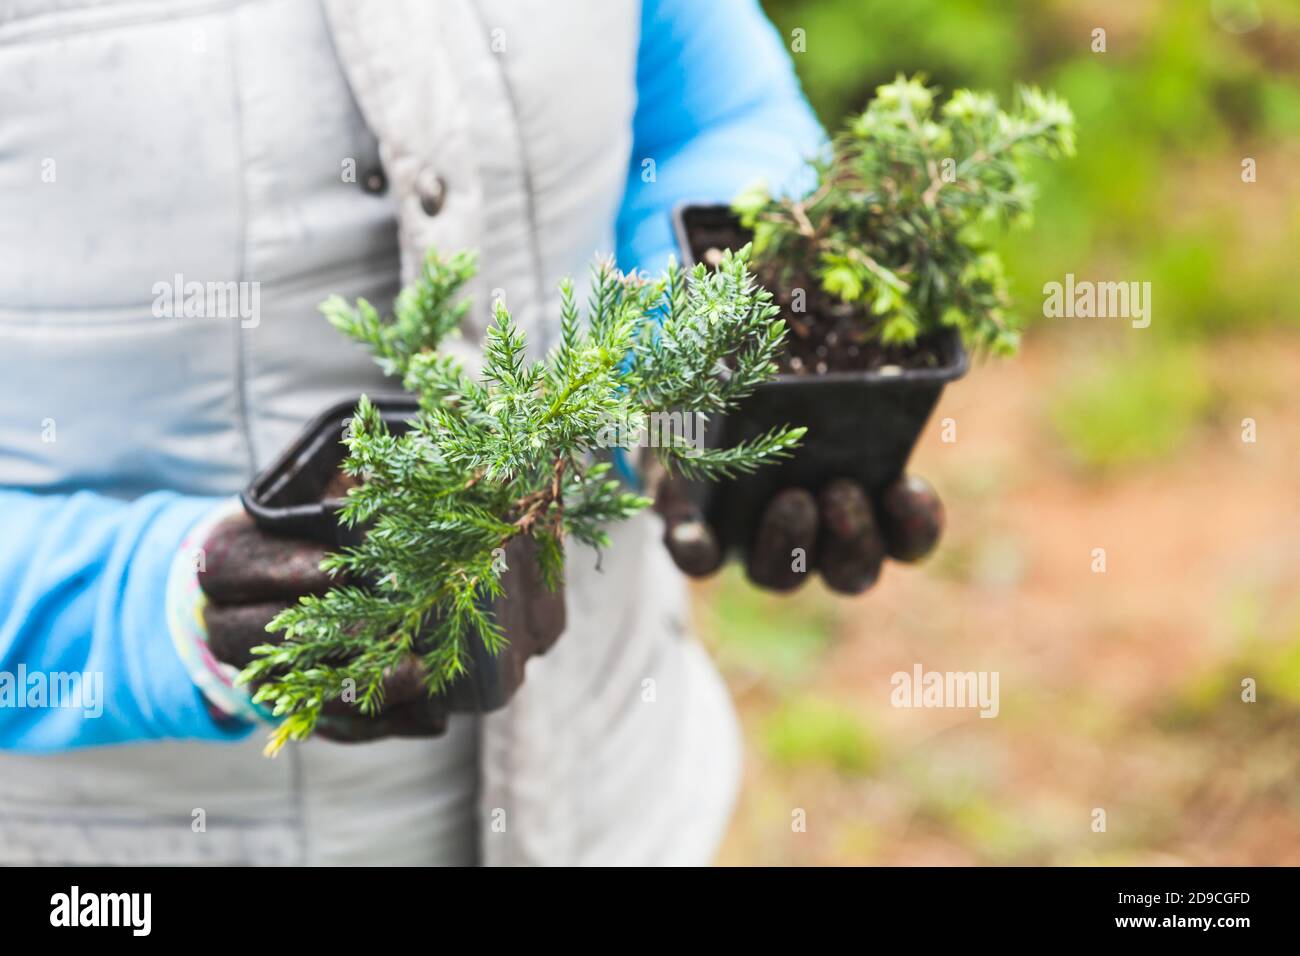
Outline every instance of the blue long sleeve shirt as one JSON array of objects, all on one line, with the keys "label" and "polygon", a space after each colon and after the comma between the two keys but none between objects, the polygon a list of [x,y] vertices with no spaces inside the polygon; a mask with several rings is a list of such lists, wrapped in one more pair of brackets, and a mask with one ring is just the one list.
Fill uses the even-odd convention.
[{"label": "blue long sleeve shirt", "polygon": [[[88,492],[53,496],[0,488],[0,748],[38,753],[157,738],[225,739],[242,736],[249,728],[215,720],[172,645],[165,606],[166,581],[185,532],[216,505],[216,499],[157,492],[128,503]],[[670,217],[673,207],[683,201],[728,201],[740,189],[761,177],[777,188],[796,182],[805,158],[821,144],[823,135],[802,96],[782,41],[754,0],[644,0],[637,70],[638,102],[627,188],[618,223],[618,259],[625,268],[660,269],[674,251]],[[68,675],[79,675],[81,707],[49,707],[50,680],[66,682]]]},{"label": "blue long sleeve shirt", "polygon": [[618,222],[618,260],[623,267],[657,272],[676,251],[670,218],[673,207],[684,202],[728,202],[742,189],[763,178],[776,192],[795,191],[807,185],[807,159],[824,143],[824,134],[802,94],[783,40],[754,0],[712,0],[707,4],[686,0],[644,0],[637,70],[637,106],[627,188]]},{"label": "blue long sleeve shirt", "polygon": [[241,735],[248,730],[215,721],[172,645],[164,603],[165,583],[181,540],[193,524],[216,504],[216,499],[156,492],[127,503],[98,494],[44,495],[0,489],[0,746],[12,750],[44,752],[134,740],[173,737],[219,739]]}]

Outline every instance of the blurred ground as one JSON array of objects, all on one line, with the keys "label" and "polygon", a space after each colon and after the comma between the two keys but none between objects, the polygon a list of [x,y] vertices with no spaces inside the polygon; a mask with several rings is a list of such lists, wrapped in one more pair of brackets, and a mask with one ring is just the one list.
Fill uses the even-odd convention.
[{"label": "blurred ground", "polygon": [[[1008,96],[1020,81],[1063,94],[1077,114],[1078,157],[1036,171],[1041,187],[1034,228],[1008,237],[1003,248],[1020,315],[1030,323],[1019,359],[980,366],[944,395],[912,464],[936,484],[948,507],[949,535],[922,568],[889,566],[877,590],[858,600],[833,599],[814,583],[793,599],[759,595],[733,570],[697,590],[697,621],[722,663],[744,718],[749,759],[745,789],[721,863],[1036,864],[1137,863],[1300,864],[1300,299],[1296,274],[1300,211],[1300,7],[1291,0],[907,0],[762,0],[789,45],[809,99],[831,129],[899,71],[924,73],[946,92],[964,85]],[[935,671],[998,670],[1002,713],[991,720],[960,710],[903,710],[890,707],[890,675],[918,664]],[[1080,279],[1152,283],[1152,327],[1135,330],[1122,320],[1041,319],[1044,282]],[[1258,682],[1258,703],[1241,702],[1243,678]],[[943,418],[955,419],[957,441],[940,441]],[[1106,549],[1106,573],[1092,572],[1093,548]],[[794,810],[806,811],[807,833],[791,832]],[[1244,418],[1256,420],[1257,442],[1242,441]],[[1094,808],[1106,810],[1106,832],[1092,832]],[[1094,31],[1105,30],[1106,51],[1093,50]]]},{"label": "blurred ground", "polygon": [[[937,554],[923,567],[889,566],[877,589],[860,599],[833,598],[816,583],[792,600],[757,596],[734,571],[698,589],[697,623],[721,661],[743,717],[748,748],[745,792],[720,861],[733,864],[1038,864],[1141,863],[1300,864],[1300,400],[1300,337],[1278,336],[1222,342],[1203,358],[1208,392],[1201,417],[1181,436],[1177,453],[1109,476],[1079,467],[1053,435],[1050,398],[1080,374],[1071,336],[1042,337],[1011,363],[981,366],[946,392],[912,464],[936,484],[948,505],[949,531]],[[917,663],[929,670],[998,670],[1002,712],[991,720],[967,710],[894,709],[889,676]],[[1240,682],[1247,676],[1258,682],[1258,703],[1242,703]],[[956,421],[957,441],[943,444],[938,425],[945,416]],[[1242,442],[1241,419],[1256,419],[1257,442]],[[807,833],[791,832],[794,809],[807,811]],[[1106,833],[1092,832],[1094,807],[1107,810]],[[1094,548],[1106,548],[1106,573],[1092,572]],[[1136,407],[1135,418],[1160,412]]]}]

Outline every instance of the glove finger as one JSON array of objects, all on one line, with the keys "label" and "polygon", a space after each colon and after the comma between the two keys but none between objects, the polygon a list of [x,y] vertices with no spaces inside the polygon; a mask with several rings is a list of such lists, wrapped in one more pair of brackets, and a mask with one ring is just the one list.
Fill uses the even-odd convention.
[{"label": "glove finger", "polygon": [[803,585],[808,577],[807,569],[813,566],[817,541],[818,507],[811,493],[802,488],[788,488],[773,496],[763,512],[756,535],[747,555],[746,569],[749,579],[758,586],[777,591],[792,591]]},{"label": "glove finger", "polygon": [[695,577],[704,577],[716,572],[723,562],[723,554],[716,534],[697,505],[692,499],[684,482],[670,478],[661,483],[656,499],[656,509],[664,519],[664,544],[677,567],[686,574]]},{"label": "glove finger", "polygon": [[921,560],[933,550],[941,536],[945,523],[945,513],[942,503],[933,487],[923,477],[902,476],[886,488],[878,497],[877,509],[889,556],[899,561],[910,562]]},{"label": "glove finger", "polygon": [[355,703],[346,702],[341,696],[325,702],[317,729],[323,736],[338,742],[362,742],[390,736],[426,737],[439,735],[445,731],[447,719],[446,706],[444,700],[429,696],[424,682],[425,670],[423,663],[415,655],[410,655],[386,677],[384,687],[384,703],[378,714],[371,716],[362,712]]},{"label": "glove finger", "polygon": [[384,680],[384,712],[399,708],[408,703],[428,698],[426,684],[427,670],[422,660],[413,654],[408,654],[397,667],[389,671]]},{"label": "glove finger", "polygon": [[[426,672],[422,661],[413,654],[408,654],[399,665],[389,670],[384,679],[381,698],[382,704],[375,718],[380,717],[406,704],[427,697],[424,682]],[[345,663],[341,668],[341,682],[334,693],[326,697],[323,703],[322,714],[338,718],[360,717],[368,720],[372,717],[363,713],[358,702],[365,690],[358,681],[350,679]]]},{"label": "glove finger", "polygon": [[316,735],[338,743],[363,743],[387,737],[427,737],[438,736],[446,731],[446,714],[420,709],[418,704],[412,703],[391,712],[385,711],[373,717],[358,713],[341,716],[323,714],[317,721]]},{"label": "glove finger", "polygon": [[391,735],[399,737],[425,737],[440,736],[447,731],[448,717],[446,708],[441,700],[426,697],[420,700],[414,700],[395,709],[389,717]]},{"label": "glove finger", "polygon": [[858,594],[872,587],[878,579],[885,554],[884,540],[873,513],[870,501],[861,485],[854,481],[841,479],[831,482],[822,489],[818,500],[821,522],[818,544],[818,569],[826,585],[836,592],[847,594]]},{"label": "glove finger", "polygon": [[566,627],[565,591],[561,585],[554,589],[547,586],[538,556],[538,543],[530,536],[519,536],[506,546],[505,558],[507,563],[501,579],[504,596],[496,607],[496,618],[509,639],[511,649],[521,653],[524,659],[536,654],[543,654],[559,639]]},{"label": "glove finger", "polygon": [[199,584],[210,600],[224,604],[254,603],[325,592],[335,581],[318,566],[328,550],[322,545],[300,539],[277,537],[261,531],[245,513],[223,519],[204,544],[204,564],[198,574]]},{"label": "glove finger", "polygon": [[285,601],[272,601],[253,604],[229,605],[209,604],[204,610],[204,619],[208,635],[208,647],[218,660],[241,669],[254,659],[250,649],[263,644],[278,644],[282,639],[281,635],[266,631],[266,626],[274,616],[291,604]]},{"label": "glove finger", "polygon": [[315,736],[338,743],[362,743],[390,736],[388,721],[383,716],[369,717],[359,714],[355,715],[337,716],[322,714],[317,720],[314,730]]}]

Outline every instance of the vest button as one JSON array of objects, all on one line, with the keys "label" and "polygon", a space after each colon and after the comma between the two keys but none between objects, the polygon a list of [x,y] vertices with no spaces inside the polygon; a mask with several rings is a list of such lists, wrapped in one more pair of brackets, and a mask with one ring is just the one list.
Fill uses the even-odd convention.
[{"label": "vest button", "polygon": [[362,186],[365,191],[373,195],[378,195],[385,192],[388,184],[386,175],[381,167],[374,167],[366,172],[362,179]]},{"label": "vest button", "polygon": [[424,213],[430,217],[435,216],[439,213],[444,204],[446,192],[446,185],[444,179],[430,168],[425,168],[417,175],[415,183],[415,190]]}]

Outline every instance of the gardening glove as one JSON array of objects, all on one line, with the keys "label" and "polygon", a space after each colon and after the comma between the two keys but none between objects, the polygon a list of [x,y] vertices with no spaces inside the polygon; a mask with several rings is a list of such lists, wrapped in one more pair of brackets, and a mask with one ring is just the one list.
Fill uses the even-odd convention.
[{"label": "gardening glove", "polygon": [[[794,591],[816,570],[830,589],[847,595],[867,591],[878,579],[885,556],[904,562],[918,561],[932,551],[941,534],[945,518],[942,504],[930,484],[918,476],[902,476],[883,490],[872,503],[862,485],[844,478],[829,482],[816,496],[804,488],[786,488],[770,498],[742,558],[749,578],[755,585],[774,591]],[[669,478],[659,485],[655,507],[665,521],[664,543],[677,566],[688,575],[699,577],[714,573],[724,560],[717,533],[694,503],[682,480]]]},{"label": "gardening glove", "polygon": [[[280,642],[283,636],[265,631],[267,623],[281,610],[296,603],[302,595],[324,593],[332,586],[349,582],[327,574],[318,567],[329,549],[312,541],[266,534],[243,511],[227,518],[213,530],[204,547],[206,569],[199,571],[199,584],[209,602],[204,612],[209,648],[218,660],[241,669],[253,660],[252,647]],[[355,705],[340,698],[325,703],[316,731],[320,736],[340,742],[359,742],[391,736],[409,737],[435,736],[445,732],[448,706],[445,700],[428,696],[423,680],[423,664],[413,654],[386,680],[383,708],[373,716],[362,713]],[[549,648],[564,630],[564,594],[550,592],[541,580],[529,539],[516,539],[506,551],[508,564],[501,580],[508,596],[498,604],[497,617],[511,643],[501,653],[507,656],[507,680],[521,681],[526,658]]]}]

